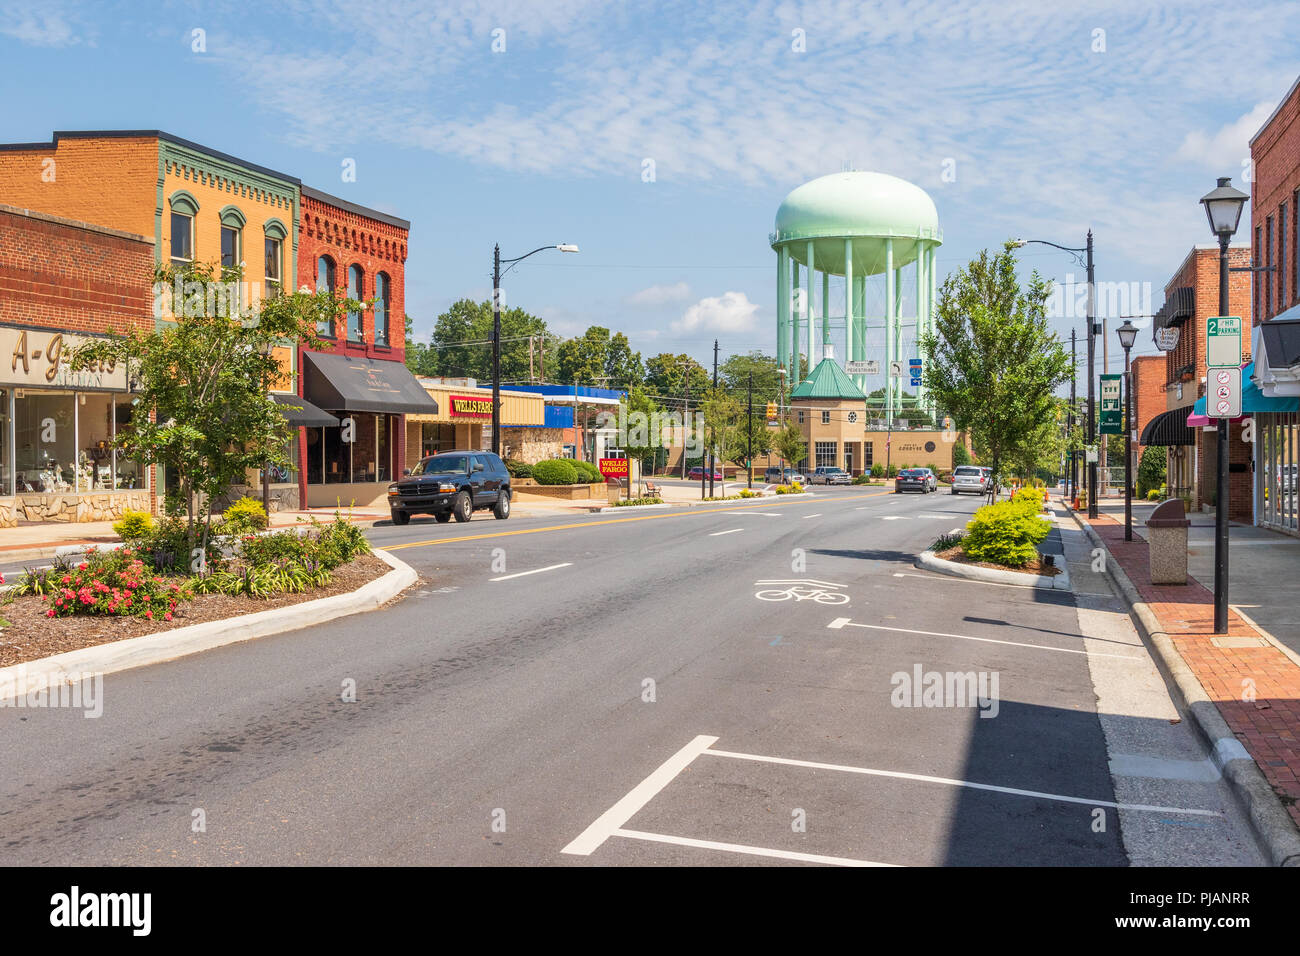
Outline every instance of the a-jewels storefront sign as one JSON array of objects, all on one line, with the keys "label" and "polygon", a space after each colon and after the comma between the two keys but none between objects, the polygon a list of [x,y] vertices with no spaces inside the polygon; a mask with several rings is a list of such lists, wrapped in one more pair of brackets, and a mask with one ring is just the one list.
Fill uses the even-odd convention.
[{"label": "a-jewels storefront sign", "polygon": [[50,330],[8,327],[0,327],[0,384],[37,387],[125,391],[127,387],[126,368],[110,361],[82,370],[73,370],[70,361],[74,350],[86,342],[103,338],[77,335]]},{"label": "a-jewels storefront sign", "polygon": [[491,418],[493,409],[493,400],[489,398],[459,395],[449,395],[450,416],[456,418],[474,418],[478,419]]}]

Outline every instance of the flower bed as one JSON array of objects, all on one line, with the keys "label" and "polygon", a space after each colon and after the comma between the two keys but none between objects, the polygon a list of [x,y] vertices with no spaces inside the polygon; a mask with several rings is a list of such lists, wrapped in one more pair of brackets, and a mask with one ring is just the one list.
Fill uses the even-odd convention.
[{"label": "flower bed", "polygon": [[939,558],[994,568],[1020,570],[1029,573],[1050,575],[1059,573],[1059,569],[1041,564],[1037,546],[1050,533],[1050,526],[1040,515],[1045,495],[1038,488],[1022,488],[1009,500],[978,508],[963,535],[944,535],[931,546]]}]

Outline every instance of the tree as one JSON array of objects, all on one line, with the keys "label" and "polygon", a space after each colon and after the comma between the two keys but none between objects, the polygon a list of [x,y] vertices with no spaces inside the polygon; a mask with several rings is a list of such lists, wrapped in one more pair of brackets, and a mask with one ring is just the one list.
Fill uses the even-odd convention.
[{"label": "tree", "polygon": [[690,394],[694,400],[701,400],[710,386],[711,378],[708,372],[701,364],[685,354],[660,353],[646,360],[644,384],[651,393],[662,397],[685,398],[685,385],[689,374]]},{"label": "tree", "polygon": [[437,374],[435,366],[437,352],[424,343],[420,343],[415,340],[413,319],[408,313],[405,317],[405,365],[412,374],[431,376]]},{"label": "tree", "polygon": [[952,457],[952,463],[954,468],[961,465],[967,465],[971,463],[970,455],[965,445],[959,442],[953,446]]},{"label": "tree", "polygon": [[1141,498],[1146,498],[1149,491],[1159,489],[1166,481],[1167,453],[1166,448],[1159,446],[1150,446],[1143,449],[1142,455],[1137,470],[1136,481],[1137,495]]},{"label": "tree", "polygon": [[[477,303],[461,298],[438,317],[429,349],[428,374],[447,377],[470,377],[485,381],[492,379],[493,310],[490,299]],[[528,382],[530,373],[530,338],[533,343],[532,377],[540,379],[540,363],[539,346],[548,334],[545,321],[519,308],[511,308],[501,312],[501,381],[506,382]]]},{"label": "tree", "polygon": [[977,447],[986,450],[995,475],[1007,460],[1014,459],[1039,427],[1055,420],[1054,390],[1071,376],[1069,353],[1048,326],[1045,304],[1051,285],[1034,272],[1027,287],[1022,289],[1016,275],[1016,260],[1010,242],[992,258],[987,250],[945,281],[935,313],[934,331],[923,335],[921,345],[926,357],[924,380],[930,395],[953,416],[957,429],[970,431]]},{"label": "tree", "polygon": [[239,282],[238,270],[224,270],[219,276],[209,264],[158,267],[155,280],[167,293],[171,319],[149,332],[134,330],[83,345],[72,356],[75,370],[123,362],[138,385],[130,425],[119,430],[114,443],[124,454],[145,464],[160,464],[178,479],[179,492],[167,497],[168,514],[185,513],[189,547],[206,547],[211,521],[208,504],[223,497],[233,485],[244,483],[249,470],[291,464],[286,445],[296,434],[267,388],[285,376],[273,350],[288,341],[319,349],[325,345],[316,332],[318,320],[339,319],[362,305],[329,292],[295,293],[263,300],[255,312],[222,295],[232,281]]},{"label": "tree", "polygon": [[775,434],[772,441],[772,448],[784,459],[788,466],[794,467],[806,457],[807,451],[807,443],[800,428],[792,422],[787,422]]},{"label": "tree", "polygon": [[621,406],[625,434],[620,436],[621,445],[630,458],[640,461],[644,471],[647,459],[651,459],[650,471],[654,466],[654,455],[664,445],[659,416],[662,410],[659,404],[649,397],[641,386],[632,386]]},{"label": "tree", "polygon": [[632,351],[624,333],[611,334],[607,328],[592,325],[579,337],[562,341],[557,348],[557,368],[556,377],[560,382],[602,387],[628,387],[644,382],[644,371],[639,353]]},{"label": "tree", "polygon": [[748,402],[750,375],[753,383],[753,401],[757,405],[779,400],[781,379],[776,359],[757,350],[734,354],[719,366],[719,381],[742,405]]}]

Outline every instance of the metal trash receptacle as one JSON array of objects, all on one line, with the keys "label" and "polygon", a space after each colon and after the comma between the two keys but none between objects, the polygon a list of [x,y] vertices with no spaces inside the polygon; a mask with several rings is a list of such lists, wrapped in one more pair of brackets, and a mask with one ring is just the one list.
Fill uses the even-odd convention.
[{"label": "metal trash receptacle", "polygon": [[1181,498],[1173,498],[1163,502],[1156,507],[1147,520],[1149,553],[1149,573],[1152,584],[1171,585],[1183,585],[1187,584],[1188,530],[1191,521],[1186,517],[1184,503]]}]

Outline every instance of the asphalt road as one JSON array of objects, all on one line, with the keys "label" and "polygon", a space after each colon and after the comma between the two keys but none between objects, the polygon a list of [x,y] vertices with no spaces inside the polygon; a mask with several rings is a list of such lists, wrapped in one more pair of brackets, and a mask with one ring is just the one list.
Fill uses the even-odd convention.
[{"label": "asphalt road", "polygon": [[[1082,865],[1260,863],[1238,812],[1174,711],[1149,659],[1099,576],[1081,581],[1080,594],[981,584],[917,571],[913,557],[939,534],[962,526],[980,501],[941,495],[897,496],[878,489],[834,488],[813,497],[574,518],[539,518],[375,527],[370,536],[421,573],[417,589],[378,612],[105,678],[103,717],[86,720],[79,711],[0,709],[0,859],[11,864],[806,864],[817,863]],[[922,693],[930,673],[983,675],[986,701]],[[1077,577],[1089,557],[1067,535],[1066,547]]]}]

